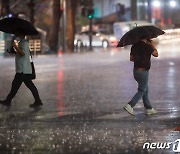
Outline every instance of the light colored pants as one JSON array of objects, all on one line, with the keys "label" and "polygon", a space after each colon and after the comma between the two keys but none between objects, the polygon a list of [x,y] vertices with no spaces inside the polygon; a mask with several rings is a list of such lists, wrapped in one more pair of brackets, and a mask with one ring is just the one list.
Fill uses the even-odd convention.
[{"label": "light colored pants", "polygon": [[134,74],[134,79],[137,81],[138,85],[138,91],[134,96],[130,102],[128,104],[132,106],[130,107],[134,107],[138,101],[142,98],[143,99],[144,107],[147,109],[152,109],[152,107],[148,97],[148,81],[149,71],[143,70],[135,70],[135,68],[133,72]]}]

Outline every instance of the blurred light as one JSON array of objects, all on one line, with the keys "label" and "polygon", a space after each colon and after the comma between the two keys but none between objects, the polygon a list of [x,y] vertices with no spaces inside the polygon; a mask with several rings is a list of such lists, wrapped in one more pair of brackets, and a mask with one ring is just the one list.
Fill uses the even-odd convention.
[{"label": "blurred light", "polygon": [[102,36],[101,35],[100,40],[104,40],[104,37]]},{"label": "blurred light", "polygon": [[125,33],[131,29],[127,26],[126,25],[123,29],[124,34]]},{"label": "blurred light", "polygon": [[176,2],[173,0],[171,0],[169,3],[171,7],[175,7],[176,6]]},{"label": "blurred light", "polygon": [[116,37],[112,36],[110,36],[109,40],[110,38],[110,41],[116,41]]},{"label": "blurred light", "polygon": [[93,18],[93,15],[88,15],[88,18],[91,19]]},{"label": "blurred light", "polygon": [[10,14],[8,14],[8,17],[12,17],[13,16],[10,12]]},{"label": "blurred light", "polygon": [[137,5],[140,6],[148,6],[148,3],[146,2],[138,2]]},{"label": "blurred light", "polygon": [[96,33],[96,36],[100,36],[100,34],[98,33]]},{"label": "blurred light", "polygon": [[171,66],[174,66],[176,64],[173,62],[169,62],[170,67]]},{"label": "blurred light", "polygon": [[138,2],[138,6],[143,6],[143,2]]},{"label": "blurred light", "polygon": [[148,6],[148,2],[145,2],[144,6],[145,4],[146,8]]},{"label": "blurred light", "polygon": [[111,51],[110,54],[112,56],[114,56],[115,52]]},{"label": "blurred light", "polygon": [[152,2],[152,5],[155,7],[160,7],[160,5],[161,5],[159,1],[156,0]]}]

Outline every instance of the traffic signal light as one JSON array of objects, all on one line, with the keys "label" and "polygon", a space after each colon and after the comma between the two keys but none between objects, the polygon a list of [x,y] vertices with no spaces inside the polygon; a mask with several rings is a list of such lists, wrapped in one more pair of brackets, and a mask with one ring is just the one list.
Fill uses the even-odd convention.
[{"label": "traffic signal light", "polygon": [[92,19],[94,16],[94,9],[90,9],[85,7],[83,7],[81,11],[81,15],[84,17],[89,17],[87,18]]},{"label": "traffic signal light", "polygon": [[81,15],[84,17],[88,17],[87,16],[88,9],[84,7],[83,7],[81,11]]},{"label": "traffic signal light", "polygon": [[94,9],[88,9],[88,18],[91,19],[94,17]]}]

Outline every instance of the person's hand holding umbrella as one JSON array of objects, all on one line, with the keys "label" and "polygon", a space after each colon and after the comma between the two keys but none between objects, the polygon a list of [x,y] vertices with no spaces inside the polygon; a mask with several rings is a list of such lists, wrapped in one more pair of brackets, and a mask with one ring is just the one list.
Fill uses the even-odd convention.
[{"label": "person's hand holding umbrella", "polygon": [[158,53],[156,48],[154,44],[153,45],[153,40],[149,39],[146,39],[146,43],[150,45],[154,51],[152,54],[153,56],[158,57]]},{"label": "person's hand holding umbrella", "polygon": [[11,43],[11,45],[15,50],[16,53],[22,56],[24,56],[25,55],[23,51],[18,47],[14,41]]}]

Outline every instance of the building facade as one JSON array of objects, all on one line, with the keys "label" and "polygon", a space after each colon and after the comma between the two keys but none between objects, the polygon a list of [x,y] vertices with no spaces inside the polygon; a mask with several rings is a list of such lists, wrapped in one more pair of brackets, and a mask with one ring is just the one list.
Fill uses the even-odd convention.
[{"label": "building facade", "polygon": [[118,4],[121,4],[125,6],[125,8],[130,8],[131,6],[131,0],[94,0],[94,5],[95,13],[97,18],[101,17],[108,16],[108,15],[116,12],[118,8]]},{"label": "building facade", "polygon": [[[160,27],[171,27],[176,23],[180,23],[179,12],[180,14],[180,0],[94,0],[94,6],[95,14],[96,18],[104,18],[110,16],[111,22],[113,21],[116,22],[121,21],[140,20],[152,22]],[[124,14],[117,14],[119,4],[125,5],[124,6],[125,11]],[[115,14],[115,12],[117,17],[113,19],[113,14]]]}]

